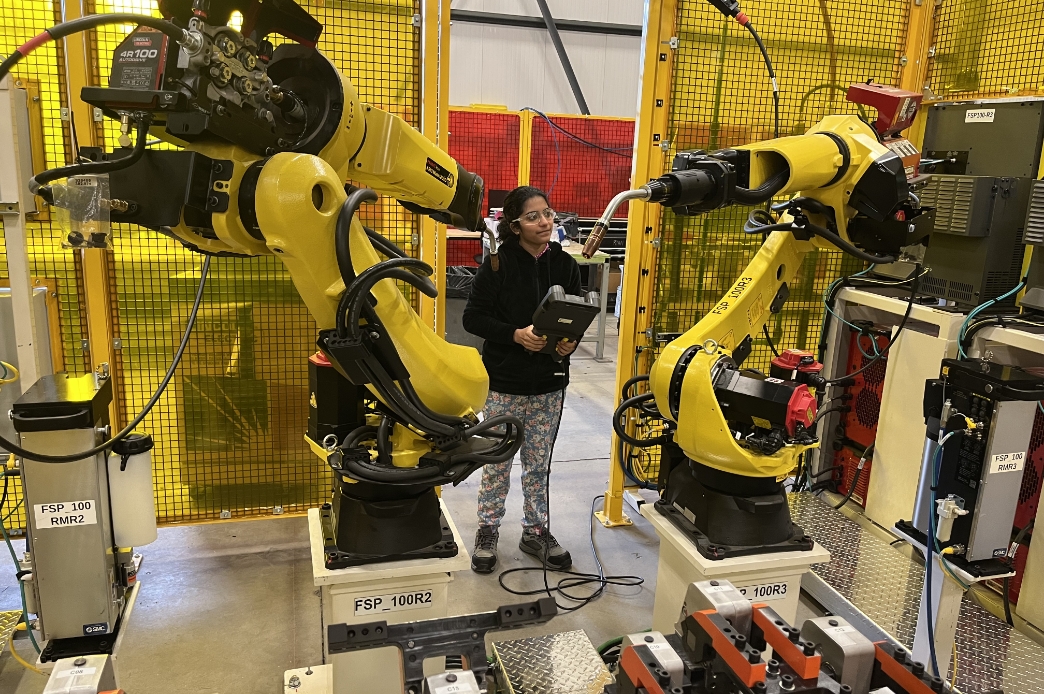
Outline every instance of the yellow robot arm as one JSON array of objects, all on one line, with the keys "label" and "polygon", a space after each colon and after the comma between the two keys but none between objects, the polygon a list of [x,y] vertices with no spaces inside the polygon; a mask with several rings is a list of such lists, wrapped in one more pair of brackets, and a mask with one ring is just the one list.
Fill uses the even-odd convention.
[{"label": "yellow robot arm", "polygon": [[819,444],[810,430],[817,408],[807,389],[786,387],[792,391],[786,416],[772,422],[748,405],[757,398],[781,398],[770,380],[756,374],[742,375],[739,367],[771,313],[780,311],[805,254],[816,248],[844,248],[869,261],[888,262],[899,249],[910,242],[917,211],[910,207],[902,161],[879,141],[871,128],[855,116],[830,116],[801,136],[780,138],[714,153],[681,153],[675,160],[674,171],[618,198],[645,199],[673,207],[678,214],[697,214],[734,203],[757,204],[781,196],[793,196],[789,202],[777,207],[784,214],[748,231],[769,231],[762,247],[722,299],[693,327],[665,347],[650,370],[650,388],[660,415],[675,425],[674,441],[690,460],[727,473],[752,477],[782,477],[794,468],[800,453]]},{"label": "yellow robot arm", "polygon": [[[342,376],[372,391],[393,423],[379,438],[398,446],[392,455],[380,454],[381,462],[405,468],[418,467],[424,456],[436,456],[440,468],[409,477],[437,484],[458,480],[477,466],[513,455],[521,428],[516,418],[480,425],[477,415],[487,398],[488,378],[476,349],[449,344],[423,323],[397,287],[403,281],[432,297],[436,292],[428,265],[408,257],[391,242],[363,226],[356,213],[360,205],[388,194],[408,209],[466,229],[482,229],[482,182],[398,116],[361,102],[353,83],[313,46],[322,27],[295,5],[264,3],[254,27],[242,33],[222,23],[236,2],[211,3],[209,19],[172,0],[163,7],[189,26],[177,47],[149,26],[138,27],[124,44],[154,46],[167,63],[156,67],[160,85],[178,85],[175,90],[122,86],[118,58],[108,87],[86,87],[80,97],[121,121],[125,135],[135,126],[140,136],[125,165],[108,165],[116,221],[134,223],[160,230],[202,253],[247,256],[274,254],[283,262],[319,329],[318,345]],[[273,47],[264,37],[283,21],[302,42]],[[177,152],[145,151],[145,131],[184,148]]]}]

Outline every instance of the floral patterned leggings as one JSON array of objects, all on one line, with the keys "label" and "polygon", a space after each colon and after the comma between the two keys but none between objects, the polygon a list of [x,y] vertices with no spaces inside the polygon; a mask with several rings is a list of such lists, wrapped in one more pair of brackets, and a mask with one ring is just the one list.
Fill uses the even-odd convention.
[{"label": "floral patterned leggings", "polygon": [[[524,515],[522,523],[524,529],[537,529],[546,526],[548,517],[547,498],[547,473],[552,442],[558,430],[565,391],[560,390],[547,394],[529,396],[508,394],[490,391],[485,405],[484,414],[486,418],[502,414],[511,414],[522,420],[524,427],[524,441],[520,451],[522,470],[521,477],[524,499]],[[499,527],[505,513],[505,504],[510,486],[512,460],[486,465],[483,469],[478,496],[478,521],[480,526]]]}]

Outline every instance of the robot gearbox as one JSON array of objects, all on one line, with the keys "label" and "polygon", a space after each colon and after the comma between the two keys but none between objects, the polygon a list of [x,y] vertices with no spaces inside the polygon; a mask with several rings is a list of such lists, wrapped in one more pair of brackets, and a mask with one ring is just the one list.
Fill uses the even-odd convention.
[{"label": "robot gearbox", "polygon": [[[401,280],[431,298],[437,294],[429,267],[359,221],[357,208],[388,194],[408,209],[463,228],[482,230],[482,182],[400,118],[361,101],[352,83],[315,47],[323,26],[291,0],[162,0],[163,19],[127,14],[93,15],[53,27],[16,50],[0,67],[0,78],[38,45],[105,24],[138,24],[115,51],[107,87],[84,87],[80,97],[121,123],[121,147],[112,153],[93,151],[91,159],[35,175],[29,189],[54,201],[61,178],[107,176],[111,221],[139,224],[172,237],[192,250],[210,256],[276,256],[284,263],[319,329],[317,344],[323,358],[312,358],[310,369],[319,417],[311,447],[326,459],[336,478],[332,500],[321,509],[329,568],[407,558],[451,556],[458,552],[435,491],[437,485],[456,484],[483,465],[510,459],[521,445],[521,421],[511,416],[477,419],[488,392],[488,378],[476,350],[447,343],[422,322],[395,284]],[[162,152],[146,147],[150,136],[181,147]],[[233,10],[244,16],[242,32],[227,25]],[[275,32],[291,40],[275,48],[269,38]]]}]

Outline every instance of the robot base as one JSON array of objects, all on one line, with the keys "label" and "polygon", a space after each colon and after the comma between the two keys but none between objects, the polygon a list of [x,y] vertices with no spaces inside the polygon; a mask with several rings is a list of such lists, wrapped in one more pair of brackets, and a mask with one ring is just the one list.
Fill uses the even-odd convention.
[{"label": "robot base", "polygon": [[661,499],[654,504],[655,508],[690,539],[704,557],[714,560],[778,552],[809,551],[813,546],[813,541],[800,527],[792,522],[783,486],[773,478],[752,478],[722,472],[688,459],[688,464],[676,465],[670,472]]},{"label": "robot base", "polygon": [[401,560],[455,557],[459,551],[449,524],[442,513],[438,497],[432,486],[375,485],[363,482],[350,483],[342,479],[334,493],[333,504],[323,504],[320,511],[324,543],[326,569],[334,569]]}]

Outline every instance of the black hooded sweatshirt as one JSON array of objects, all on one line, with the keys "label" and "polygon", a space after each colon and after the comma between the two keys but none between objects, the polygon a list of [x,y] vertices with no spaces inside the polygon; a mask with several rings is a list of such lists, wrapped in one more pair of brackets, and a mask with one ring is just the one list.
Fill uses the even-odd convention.
[{"label": "black hooded sweatshirt", "polygon": [[497,392],[520,395],[541,395],[564,389],[568,384],[569,358],[557,363],[550,354],[530,352],[514,341],[514,331],[531,325],[533,314],[551,286],[560,284],[568,294],[581,295],[582,289],[578,263],[556,242],[550,242],[548,249],[537,259],[513,240],[501,245],[499,253],[499,270],[494,273],[488,256],[477,272],[463,317],[463,326],[467,331],[484,339],[482,358],[490,378],[490,388]]}]

